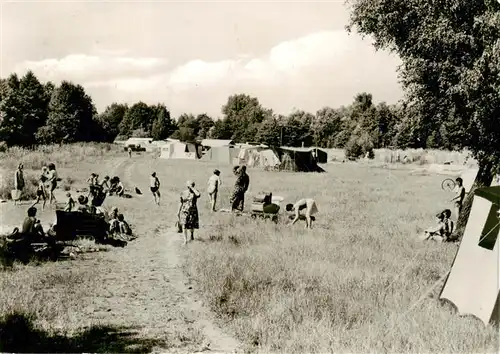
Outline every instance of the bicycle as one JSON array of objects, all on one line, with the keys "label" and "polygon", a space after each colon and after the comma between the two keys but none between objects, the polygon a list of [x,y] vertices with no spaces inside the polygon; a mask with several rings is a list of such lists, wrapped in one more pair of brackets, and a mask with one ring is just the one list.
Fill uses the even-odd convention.
[{"label": "bicycle", "polygon": [[441,184],[441,188],[446,191],[450,192],[454,190],[456,186],[456,184],[454,180],[450,178],[447,178],[443,180]]}]

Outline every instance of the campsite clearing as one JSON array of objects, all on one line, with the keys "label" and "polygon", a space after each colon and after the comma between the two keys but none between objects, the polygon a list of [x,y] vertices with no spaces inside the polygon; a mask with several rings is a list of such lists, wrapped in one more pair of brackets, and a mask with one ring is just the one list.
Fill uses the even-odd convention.
[{"label": "campsite clearing", "polygon": [[[98,325],[108,326],[116,331],[134,331],[134,336],[112,342],[104,333],[98,340],[104,347],[80,347],[82,351],[112,350],[125,352],[134,346],[144,352],[164,350],[183,352],[202,350],[209,343],[213,351],[230,351],[241,348],[295,353],[302,352],[482,352],[495,350],[499,335],[476,319],[458,317],[452,309],[429,297],[414,311],[404,315],[432,283],[450,269],[457,246],[417,242],[415,235],[434,222],[435,213],[448,206],[445,202],[450,196],[440,189],[441,176],[428,174],[413,176],[406,170],[390,170],[351,163],[326,165],[327,173],[266,172],[260,169],[249,169],[250,181],[247,204],[253,194],[268,190],[285,198],[284,204],[305,197],[315,197],[320,209],[313,231],[306,231],[301,223],[293,227],[220,213],[210,214],[205,189],[207,180],[214,168],[221,169],[222,187],[219,207],[226,207],[234,179],[230,166],[197,160],[158,159],[144,154],[129,158],[112,156],[79,164],[78,180],[72,185],[83,184],[87,173],[97,168],[100,175],[116,174],[123,178],[126,187],[147,191],[149,172],[156,171],[162,183],[162,206],[156,207],[149,192],[129,199],[109,198],[104,204],[119,206],[140,237],[124,248],[85,255],[74,261],[17,267],[15,271],[1,273],[0,311],[2,315],[14,311],[35,316],[34,323],[49,333],[64,331],[63,335],[74,338],[78,332]],[[199,203],[201,227],[198,240],[185,248],[180,247],[183,237],[172,232],[179,195],[187,179],[194,180],[203,194]],[[3,214],[21,222],[26,209],[9,203],[0,205]],[[63,173],[71,173],[69,163]],[[207,308],[219,316],[217,321]]]}]

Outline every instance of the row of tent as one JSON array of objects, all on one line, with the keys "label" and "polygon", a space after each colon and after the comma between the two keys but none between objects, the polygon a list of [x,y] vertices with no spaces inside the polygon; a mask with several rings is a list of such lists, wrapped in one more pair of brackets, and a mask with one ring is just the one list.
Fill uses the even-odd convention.
[{"label": "row of tent", "polygon": [[244,165],[250,167],[301,172],[325,172],[322,168],[318,166],[318,163],[326,163],[328,157],[326,152],[320,149],[314,148],[301,148],[283,147],[273,148],[263,145],[240,144],[236,145],[231,140],[204,140],[200,143],[191,143],[170,139],[159,146],[159,157],[166,159],[198,159],[204,161],[209,161],[221,164]]}]

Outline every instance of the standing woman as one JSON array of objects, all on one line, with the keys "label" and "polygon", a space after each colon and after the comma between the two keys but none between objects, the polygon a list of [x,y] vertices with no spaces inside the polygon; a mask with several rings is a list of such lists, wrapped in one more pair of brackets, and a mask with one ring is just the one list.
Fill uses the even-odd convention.
[{"label": "standing woman", "polygon": [[13,200],[15,205],[20,198],[23,190],[25,186],[25,182],[23,172],[23,165],[24,164],[20,163],[15,173],[14,183],[14,187],[18,194],[17,199]]},{"label": "standing woman", "polygon": [[231,208],[232,212],[237,211],[243,212],[244,208],[244,200],[245,194],[248,189],[250,183],[248,174],[246,172],[246,166],[242,166],[240,167],[234,167],[233,171],[237,178],[235,184],[234,190],[231,199]]},{"label": "standing woman", "polygon": [[194,240],[194,230],[199,228],[199,218],[197,206],[197,201],[200,196],[200,192],[195,188],[195,183],[191,181],[187,181],[186,185],[187,189],[182,192],[180,196],[180,203],[179,207],[178,216],[179,223],[182,227],[184,234],[184,245],[188,244],[188,235],[187,231],[190,230],[190,237],[191,241]]},{"label": "standing woman", "polygon": [[58,177],[56,169],[54,164],[50,163],[48,166],[48,170],[49,170],[47,175],[49,188],[49,205],[52,204],[52,201],[57,202],[53,193],[57,186],[57,181]]}]

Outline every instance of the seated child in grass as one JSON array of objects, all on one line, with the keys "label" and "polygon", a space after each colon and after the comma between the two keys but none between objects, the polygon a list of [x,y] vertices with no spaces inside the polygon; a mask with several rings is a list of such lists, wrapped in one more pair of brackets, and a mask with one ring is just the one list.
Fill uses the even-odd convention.
[{"label": "seated child in grass", "polygon": [[132,231],[128,223],[124,220],[124,216],[123,214],[119,214],[118,216],[119,228],[119,232],[126,235],[132,235]]},{"label": "seated child in grass", "polygon": [[451,210],[447,209],[441,212],[436,215],[437,221],[437,225],[433,227],[427,228],[424,232],[423,240],[431,240],[440,242],[444,242],[448,240],[451,236],[454,230],[454,222],[450,219],[451,215]]}]

